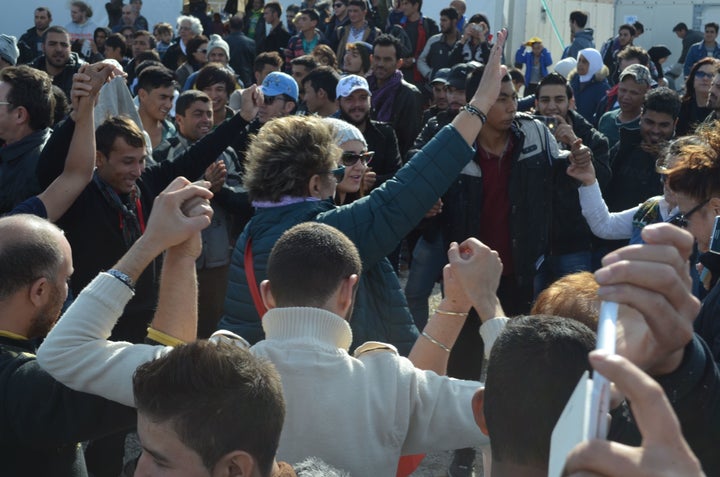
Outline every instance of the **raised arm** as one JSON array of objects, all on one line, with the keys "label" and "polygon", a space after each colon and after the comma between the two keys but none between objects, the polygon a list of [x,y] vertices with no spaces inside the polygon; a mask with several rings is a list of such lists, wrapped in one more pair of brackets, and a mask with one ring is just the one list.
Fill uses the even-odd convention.
[{"label": "raised arm", "polygon": [[[203,204],[189,209],[202,211],[198,216],[188,217],[180,207],[195,196],[206,202],[212,195],[206,188],[192,184],[184,178],[178,178],[157,198],[145,233],[110,271],[99,274],[81,293],[48,336],[38,353],[38,360],[43,368],[56,379],[71,388],[98,395],[130,406],[134,405],[132,393],[132,376],[137,366],[168,352],[170,347],[107,341],[111,331],[133,293],[133,283],[152,260],[166,249],[177,247],[168,254],[170,270],[165,271],[158,314],[152,327],[159,332],[150,337],[158,342],[172,344],[187,336],[192,336],[195,324],[187,324],[197,319],[195,306],[189,304],[197,300],[194,285],[194,273],[191,277],[170,275],[181,269],[187,272],[187,262],[182,245],[210,223],[211,212]],[[175,340],[168,339],[175,333],[186,336],[174,336]]]}]

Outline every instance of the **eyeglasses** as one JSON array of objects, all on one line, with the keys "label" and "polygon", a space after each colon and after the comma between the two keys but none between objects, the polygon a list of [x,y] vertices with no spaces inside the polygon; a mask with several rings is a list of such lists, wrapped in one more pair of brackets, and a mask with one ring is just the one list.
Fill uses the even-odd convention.
[{"label": "eyeglasses", "polygon": [[363,166],[367,166],[372,160],[374,156],[375,152],[373,151],[369,151],[363,153],[343,152],[341,159],[342,164],[346,167],[351,167],[355,165],[358,161],[362,161]]},{"label": "eyeglasses", "polygon": [[685,214],[678,214],[671,218],[670,218],[669,222],[679,227],[683,228],[687,228],[689,224],[689,218],[696,212],[706,205],[710,200],[709,198],[702,201]]},{"label": "eyeglasses", "polygon": [[207,54],[207,51],[209,50],[205,49],[199,49],[196,51],[204,54]]},{"label": "eyeglasses", "polygon": [[342,3],[336,3],[334,4],[333,5],[334,8],[339,8],[345,5]]},{"label": "eyeglasses", "polygon": [[709,78],[709,79],[713,78],[714,74],[712,73],[705,72],[701,71],[697,71],[695,74],[695,78],[702,79]]},{"label": "eyeglasses", "polygon": [[339,167],[328,172],[333,175],[337,182],[341,182],[344,178],[346,166],[340,166]]},{"label": "eyeglasses", "polygon": [[272,105],[276,99],[280,99],[284,101],[286,101],[282,94],[278,95],[272,96],[264,96],[264,104],[267,105]]}]

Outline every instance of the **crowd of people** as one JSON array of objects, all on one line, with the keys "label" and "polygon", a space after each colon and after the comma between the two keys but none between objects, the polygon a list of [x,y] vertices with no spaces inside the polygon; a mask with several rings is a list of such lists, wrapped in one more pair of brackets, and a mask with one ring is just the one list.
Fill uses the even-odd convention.
[{"label": "crowd of people", "polygon": [[[571,40],[557,63],[536,35],[508,55],[506,28],[493,33],[488,17],[454,0],[434,20],[422,14],[423,0],[306,2],[286,8],[272,1],[227,2],[225,22],[196,1],[174,21],[148,25],[139,0],[108,2],[108,26],[95,25],[91,6],[78,0],[70,2],[71,24],[54,26],[49,8],[37,7],[32,28],[19,38],[0,33],[0,401],[0,449],[5,475],[110,476],[408,476],[429,451],[454,451],[447,472],[451,477],[472,476],[479,447],[486,477],[547,475],[553,429],[583,373],[593,369],[614,381],[623,397],[614,402],[607,439],[582,442],[566,458],[567,475],[720,475],[720,457],[713,447],[720,435],[720,265],[720,63],[716,23],[706,23],[704,37],[680,22],[673,31],[683,40],[684,90],[669,89],[668,47],[644,49],[632,43],[645,30],[640,22],[619,26],[618,34],[596,49],[589,14],[574,10],[569,17]],[[617,356],[594,351],[601,300],[619,303]],[[431,310],[429,298],[438,280],[443,287],[442,300]]]}]

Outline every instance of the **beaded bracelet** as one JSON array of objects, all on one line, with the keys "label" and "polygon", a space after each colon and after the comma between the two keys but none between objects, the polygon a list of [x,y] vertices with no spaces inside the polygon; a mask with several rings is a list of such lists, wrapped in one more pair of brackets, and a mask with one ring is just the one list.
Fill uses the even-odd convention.
[{"label": "beaded bracelet", "polygon": [[487,122],[487,117],[485,113],[484,113],[478,108],[469,103],[466,104],[466,105],[461,108],[461,110],[464,110],[480,119],[483,125]]},{"label": "beaded bracelet", "polygon": [[424,331],[420,334],[432,343],[436,345],[441,348],[448,353],[450,353],[451,349],[447,346],[432,337]]}]

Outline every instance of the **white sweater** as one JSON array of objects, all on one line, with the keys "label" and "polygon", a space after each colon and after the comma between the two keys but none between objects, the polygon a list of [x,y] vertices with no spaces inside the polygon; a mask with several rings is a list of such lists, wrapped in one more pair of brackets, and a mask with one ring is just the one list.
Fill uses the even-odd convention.
[{"label": "white sweater", "polygon": [[[278,454],[280,461],[297,462],[309,456],[317,456],[329,464],[359,476],[394,476],[399,456],[489,444],[488,438],[476,427],[471,408],[471,398],[482,383],[458,380],[416,369],[410,361],[397,355],[391,345],[369,343],[371,350],[363,352],[360,347],[357,359],[347,353],[352,338],[350,328],[344,319],[327,311],[313,308],[271,309],[262,320],[267,339],[250,348],[254,354],[269,359],[280,372],[287,407],[287,411]],[[138,365],[169,352],[171,347],[105,341],[132,294],[126,286],[114,277],[102,273],[85,288],[48,336],[38,353],[38,361],[51,375],[71,388],[99,395],[130,406],[134,405],[132,393],[132,376]],[[502,331],[503,320],[494,320],[493,335]]]}]

